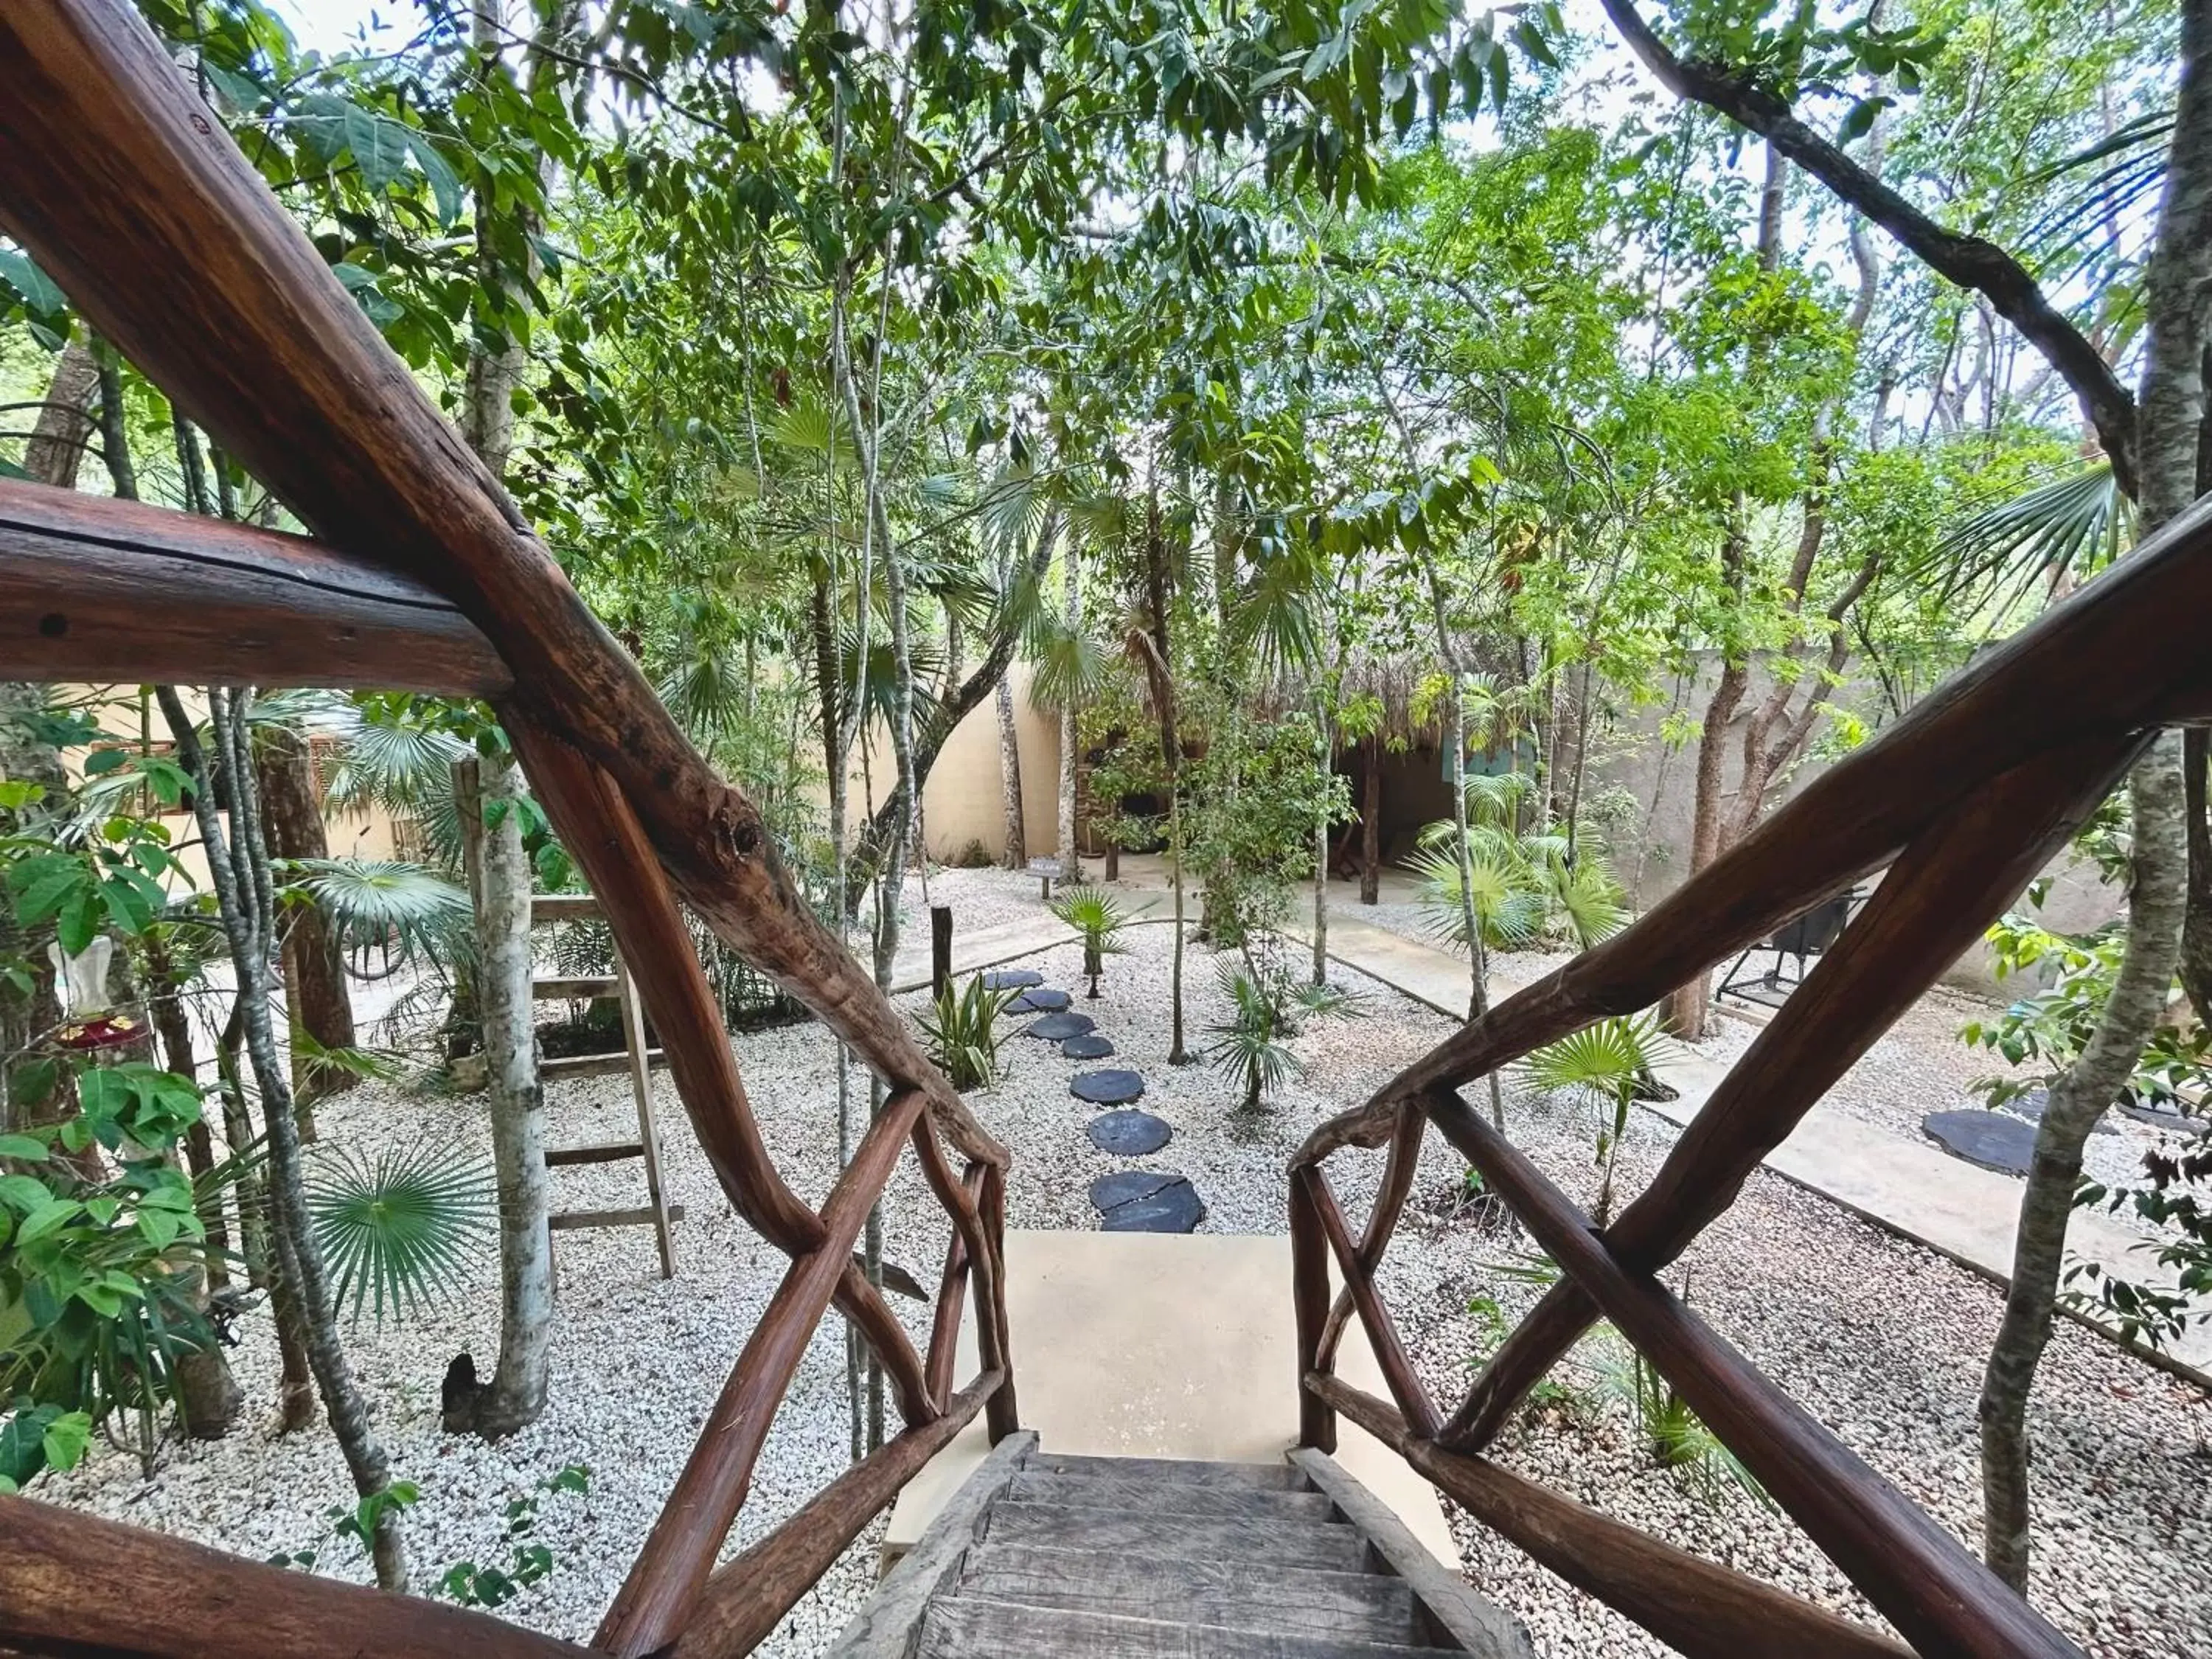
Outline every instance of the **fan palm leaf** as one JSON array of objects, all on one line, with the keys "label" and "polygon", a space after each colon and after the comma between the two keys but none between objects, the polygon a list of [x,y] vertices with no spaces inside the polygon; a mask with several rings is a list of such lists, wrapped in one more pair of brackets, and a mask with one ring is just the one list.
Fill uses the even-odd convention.
[{"label": "fan palm leaf", "polygon": [[1983,508],[1959,523],[1909,573],[1915,580],[1941,584],[1943,599],[1985,605],[1995,599],[2005,611],[2038,586],[2049,589],[2063,575],[2078,583],[2116,560],[2128,543],[2133,523],[2133,506],[2118,489],[2109,462],[2101,462]]},{"label": "fan palm leaf", "polygon": [[496,1185],[490,1169],[465,1148],[419,1140],[382,1150],[374,1158],[328,1144],[316,1148],[305,1178],[309,1221],[333,1276],[333,1305],[349,1305],[350,1316],[357,1320],[366,1300],[378,1322],[452,1299],[472,1275],[496,1219]]}]

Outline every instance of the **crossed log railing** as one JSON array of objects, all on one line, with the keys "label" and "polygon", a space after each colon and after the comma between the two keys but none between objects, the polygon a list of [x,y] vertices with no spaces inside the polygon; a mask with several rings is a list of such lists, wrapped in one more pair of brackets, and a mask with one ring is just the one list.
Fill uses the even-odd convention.
[{"label": "crossed log railing", "polygon": [[[1923,1655],[2075,1656],[2075,1648],[1931,1520],[1785,1395],[1655,1278],[1729,1206],[1758,1163],[2016,896],[2095,807],[2159,726],[2212,716],[2212,655],[2191,641],[2212,603],[2212,508],[2201,507],[1915,708],[1877,741],[1826,773],[1734,849],[1626,931],[1462,1029],[1358,1108],[1317,1128],[1293,1161],[1290,1196],[1304,1443],[1329,1449],[1340,1412],[1397,1449],[1433,1483],[1535,1558],[1691,1656],[1897,1654],[1887,1637],[1654,1540],[1504,1472],[1482,1455],[1522,1399],[1601,1316],[1643,1352],[1876,1609]],[[1729,1073],[1633,1203],[1601,1230],[1453,1091],[1590,1020],[1637,1010],[1877,868],[1887,867],[1870,901]],[[1486,1362],[1447,1417],[1412,1366],[1375,1283],[1431,1123],[1466,1157],[1559,1268],[1560,1277]],[[1326,1160],[1347,1146],[1389,1149],[1374,1206],[1355,1238],[1328,1183]],[[1360,1319],[1395,1406],[1351,1389],[1333,1374],[1337,1346],[1351,1317]]]},{"label": "crossed log railing", "polygon": [[[863,969],[800,902],[751,803],[706,766],[491,479],[447,427],[123,0],[9,0],[0,9],[0,220],[111,338],[316,532],[313,540],[0,482],[0,671],[15,678],[398,687],[490,699],[556,829],[604,903],[700,1141],[735,1209],[793,1261],[592,1649],[578,1649],[469,1612],[297,1575],[23,1499],[0,1499],[0,1641],[33,1651],[190,1656],[675,1655],[716,1659],[748,1651],[917,1469],[980,1411],[998,1438],[1017,1425],[1003,1297],[1004,1150],[976,1123]],[[2158,725],[2211,717],[2212,508],[2196,512],[1926,702],[1624,933],[1471,1024],[1306,1143],[1291,1176],[1304,1441],[1326,1449],[1346,1414],[1526,1552],[1691,1654],[1896,1655],[1891,1639],[1636,1532],[1500,1469],[1481,1455],[1515,1404],[1599,1316],[1616,1323],[1920,1653],[2071,1655],[2063,1638],[1700,1322],[1653,1278],[1729,1205],[1753,1168],[2060,846]],[[1594,1017],[1638,1009],[1814,904],[1886,866],[1876,896],[1735,1069],[1634,1203],[1600,1231],[1451,1091]],[[1446,1418],[1412,1368],[1374,1282],[1432,1122],[1473,1162],[1563,1273]],[[771,1164],[678,908],[679,899],[811,1010],[884,1080],[889,1097],[820,1212],[804,1205]],[[775,1411],[813,1329],[833,1302],[860,1329],[892,1381],[907,1427],[751,1550],[713,1570]],[[907,1142],[955,1226],[926,1355],[851,1261],[852,1239]],[[1378,1199],[1356,1238],[1323,1173],[1336,1150],[1389,1146]],[[1361,1395],[1331,1372],[1351,1317],[1359,1317],[1396,1404]],[[981,1375],[953,1393],[954,1343],[972,1279]]]},{"label": "crossed log railing", "polygon": [[[11,0],[0,13],[0,225],[27,246],[87,316],[318,533],[313,541],[25,485],[0,485],[0,668],[11,678],[398,687],[490,699],[552,823],[602,902],[704,1152],[736,1211],[792,1260],[592,1647],[620,1656],[671,1651],[709,1659],[749,1652],[921,1465],[981,1412],[995,1439],[1018,1426],[1002,1286],[1006,1151],[975,1121],[861,966],[801,901],[751,803],[696,755],[641,675],[366,319],[124,0]],[[0,1644],[40,1651],[161,1654],[566,1654],[579,1650],[457,1609],[364,1593],[19,1499],[0,1500]],[[679,899],[817,1016],[884,1080],[888,1096],[818,1213],[792,1192],[769,1158],[712,994],[683,925]],[[714,1570],[779,1404],[825,1310],[834,1303],[861,1334],[891,1382],[905,1427],[754,1548]],[[953,1226],[926,1358],[852,1257],[854,1240],[908,1145]],[[981,1375],[955,1393],[955,1343],[972,1284]]]}]

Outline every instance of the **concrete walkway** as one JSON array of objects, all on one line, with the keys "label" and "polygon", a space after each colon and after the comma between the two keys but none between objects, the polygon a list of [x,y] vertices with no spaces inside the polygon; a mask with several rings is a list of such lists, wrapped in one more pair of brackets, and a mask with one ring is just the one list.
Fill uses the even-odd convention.
[{"label": "concrete walkway", "polygon": [[[2008,1279],[2023,1181],[1954,1158],[1929,1142],[1909,1139],[1827,1107],[1816,1104],[1787,1140],[1764,1161],[1766,1168],[1893,1232],[1928,1246],[2002,1285]],[[1351,915],[1332,913],[1328,926],[1329,956],[1455,1019],[1466,1017],[1470,979],[1467,962]],[[2069,1227],[2069,1257],[2092,1261],[2134,1278],[2172,1279],[2172,1270],[2158,1267],[2139,1246],[2143,1236],[2100,1213],[2076,1209]],[[1681,1092],[1674,1102],[1641,1103],[1679,1127],[1692,1120],[1726,1074],[1726,1066],[1692,1054],[1662,1070],[1664,1080]],[[2199,1324],[2162,1352],[2130,1344],[2146,1358],[2201,1386],[2212,1388],[2212,1328]],[[1492,996],[1500,1001],[1520,986],[1492,983]],[[2083,1321],[2118,1341],[2118,1330],[2099,1320]]]}]

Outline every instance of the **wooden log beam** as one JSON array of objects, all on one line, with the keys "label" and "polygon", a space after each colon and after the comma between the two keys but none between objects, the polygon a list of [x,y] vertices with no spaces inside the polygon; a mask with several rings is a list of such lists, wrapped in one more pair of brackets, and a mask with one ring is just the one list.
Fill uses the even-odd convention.
[{"label": "wooden log beam", "polygon": [[[950,1397],[957,1359],[958,1335],[965,1306],[972,1257],[966,1236],[956,1215],[934,1308],[926,1368],[931,1397],[942,1406]],[[971,1206],[981,1193],[981,1172],[979,1167],[973,1169],[962,1183]],[[979,1300],[986,1318],[989,1309]]]},{"label": "wooden log beam", "polygon": [[707,1583],[696,1613],[674,1644],[670,1659],[737,1659],[752,1652],[866,1525],[938,1451],[966,1426],[1005,1380],[1003,1373],[988,1370],[951,1400],[945,1414],[922,1427],[909,1429],[847,1470],[770,1535],[715,1572]]},{"label": "wooden log beam", "polygon": [[0,659],[16,680],[372,688],[464,696],[498,696],[511,689],[512,675],[488,640],[450,601],[416,580],[343,556],[301,537],[0,477]]},{"label": "wooden log beam", "polygon": [[[964,1176],[957,1177],[929,1125],[918,1123],[914,1133],[917,1159],[927,1183],[951,1218],[956,1233],[963,1242],[967,1272],[973,1283],[977,1316],[978,1356],[984,1369],[1003,1372],[1006,1379],[993,1398],[990,1435],[994,1443],[1018,1426],[1012,1393],[1010,1330],[1004,1292],[1003,1209],[994,1210],[993,1169],[973,1164]],[[933,1334],[933,1352],[944,1333],[940,1330]],[[957,1342],[957,1318],[951,1336]]]},{"label": "wooden log beam", "polygon": [[[1371,1276],[1378,1268],[1410,1194],[1418,1170],[1420,1150],[1428,1121],[1415,1103],[1408,1102],[1398,1104],[1377,1194],[1362,1232],[1358,1257],[1364,1272]],[[1317,1370],[1330,1370],[1343,1330],[1352,1311],[1352,1294],[1348,1286],[1337,1293],[1319,1345]]]},{"label": "wooden log beam", "polygon": [[853,1244],[926,1103],[917,1090],[891,1095],[863,1137],[823,1208],[825,1238],[814,1250],[795,1260],[752,1333],[632,1569],[599,1628],[592,1645],[620,1659],[640,1659],[673,1641],[689,1620],[726,1536],[746,1496],[759,1450],[810,1340],[850,1262]]},{"label": "wooden log beam", "polygon": [[[1312,1189],[1299,1170],[1290,1182],[1289,1223],[1292,1262],[1292,1297],[1298,1372],[1301,1378],[1322,1371],[1322,1347],[1330,1313],[1329,1244]],[[1331,1454],[1337,1447],[1337,1419],[1322,1395],[1310,1388],[1300,1393],[1300,1445]]]},{"label": "wooden log beam", "polygon": [[1387,1404],[1326,1374],[1308,1376],[1306,1389],[1407,1458],[1410,1465],[1474,1516],[1549,1570],[1617,1610],[1692,1659],[1910,1659],[1910,1650],[1880,1632],[1652,1537],[1479,1457],[1447,1452],[1410,1433],[1402,1417]]},{"label": "wooden log beam", "polygon": [[[975,1120],[861,966],[801,900],[754,805],[695,751],[633,661],[592,612],[499,486],[440,414],[126,0],[12,0],[0,14],[0,225],[23,244],[84,313],[331,547],[410,574],[453,601],[489,639],[514,677],[514,697],[608,771],[680,889],[720,937],[812,1011],[896,1090],[920,1090],[950,1137],[969,1158],[1004,1165],[1006,1152]],[[595,827],[554,817],[564,841]]]},{"label": "wooden log beam", "polygon": [[[2044,756],[2006,775],[1914,842],[1860,912],[1739,1060],[1669,1152],[1653,1180],[1606,1232],[1613,1257],[1632,1273],[1656,1273],[1733,1203],[1752,1171],[1794,1131],[1805,1115],[2019,895],[2093,811],[2140,746],[2134,739],[2091,741]],[[1480,1371],[1438,1442],[1452,1450],[1480,1451],[1495,1436],[1522,1395],[1562,1358],[1598,1315],[1587,1292],[1570,1279],[1552,1286]]]},{"label": "wooden log beam", "polygon": [[1361,1261],[1340,1206],[1320,1168],[1306,1168],[1293,1177],[1304,1186],[1364,1327],[1374,1357],[1399,1407],[1419,1437],[1433,1439],[1441,1422],[1436,1407],[1414,1369],[1391,1318]]},{"label": "wooden log beam", "polygon": [[40,1655],[133,1656],[137,1659],[356,1659],[371,1652],[381,1659],[592,1659],[589,1650],[439,1601],[398,1595],[246,1559],[177,1538],[18,1497],[0,1498],[0,1646]]},{"label": "wooden log beam", "polygon": [[1966,1659],[2082,1659],[2077,1649],[1942,1528],[1868,1466],[1655,1279],[1627,1272],[1612,1256],[1586,1217],[1522,1154],[1457,1096],[1433,1094],[1424,1098],[1431,1119],[1509,1205],[1540,1248],[1590,1294],[1605,1316],[1671,1381],[1688,1404],[1875,1607],[1922,1653]]}]

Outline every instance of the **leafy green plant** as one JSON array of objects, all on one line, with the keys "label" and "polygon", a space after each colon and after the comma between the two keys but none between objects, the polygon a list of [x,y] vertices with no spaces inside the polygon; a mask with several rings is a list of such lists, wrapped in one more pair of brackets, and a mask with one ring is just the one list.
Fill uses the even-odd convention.
[{"label": "leafy green plant", "polygon": [[27,1395],[18,1395],[6,1421],[0,1424],[0,1496],[17,1493],[46,1471],[72,1469],[82,1459],[93,1427],[92,1415],[85,1411],[69,1411],[56,1404],[36,1405]]},{"label": "leafy green plant", "polygon": [[1331,1015],[1356,1016],[1363,1012],[1353,996],[1333,986],[1313,986],[1279,969],[1246,958],[1243,963],[1225,958],[1217,965],[1220,985],[1232,1003],[1231,1018],[1207,1027],[1214,1040],[1203,1050],[1209,1061],[1237,1079],[1242,1091],[1241,1109],[1255,1113],[1267,1097],[1303,1070],[1303,1063],[1286,1045],[1309,1018]]},{"label": "leafy green plant", "polygon": [[1104,957],[1127,951],[1119,936],[1132,919],[1114,896],[1096,886],[1084,885],[1064,890],[1049,906],[1054,915],[1081,934],[1084,951],[1084,971],[1089,979],[1088,998],[1097,999]]},{"label": "leafy green plant", "polygon": [[932,1010],[917,1016],[919,1024],[931,1041],[931,1056],[957,1091],[986,1087],[996,1078],[997,1018],[1018,992],[991,990],[980,975],[970,977],[963,989],[949,982],[938,993]]},{"label": "leafy green plant", "polygon": [[[1502,950],[1526,948],[1558,936],[1586,948],[1619,932],[1627,921],[1626,899],[1607,862],[1585,834],[1572,845],[1562,832],[1518,833],[1514,827],[1531,785],[1521,774],[1469,774],[1466,781],[1468,815],[1465,890],[1471,898],[1475,926],[1486,947]],[[1462,953],[1468,950],[1468,906],[1462,902],[1462,872],[1454,843],[1460,832],[1448,820],[1425,826],[1409,863],[1420,880],[1418,900],[1423,929],[1443,946]]]},{"label": "leafy green plant", "polygon": [[1601,1113],[1595,1157],[1604,1170],[1594,1217],[1601,1226],[1608,1218],[1619,1144],[1638,1090],[1674,1049],[1654,1012],[1601,1019],[1531,1052],[1516,1069],[1528,1082],[1547,1093],[1562,1094],[1589,1103]]},{"label": "leafy green plant", "polygon": [[319,1146],[311,1161],[305,1182],[310,1224],[334,1279],[333,1306],[349,1303],[356,1320],[368,1300],[379,1322],[452,1297],[465,1282],[496,1220],[496,1188],[490,1170],[465,1148],[421,1141],[383,1150],[372,1158],[343,1147]]},{"label": "leafy green plant", "polygon": [[574,1463],[540,1484],[538,1488],[511,1501],[506,1507],[506,1535],[511,1547],[511,1561],[503,1568],[461,1560],[450,1566],[439,1580],[439,1594],[464,1606],[495,1609],[551,1573],[556,1559],[550,1547],[532,1539],[538,1521],[539,1493],[583,1493],[588,1490],[588,1468]]}]

